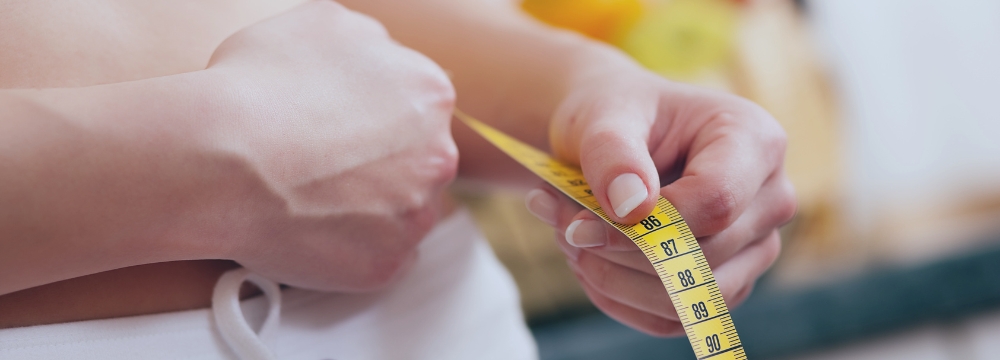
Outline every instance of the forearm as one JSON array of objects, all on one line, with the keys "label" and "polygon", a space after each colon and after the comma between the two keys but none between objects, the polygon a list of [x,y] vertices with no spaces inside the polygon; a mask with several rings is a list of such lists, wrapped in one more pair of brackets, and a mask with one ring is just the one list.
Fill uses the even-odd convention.
[{"label": "forearm", "polygon": [[[345,0],[345,5],[376,17],[385,24],[394,38],[432,58],[451,73],[458,95],[458,108],[542,149],[548,148],[548,122],[553,112],[579,78],[603,66],[633,66],[631,62],[616,50],[572,33],[555,30],[536,21],[520,11],[513,2],[501,1],[428,0],[422,1],[369,0]],[[536,180],[464,126],[455,125],[454,134],[461,151],[461,173],[465,176],[523,182]]]},{"label": "forearm", "polygon": [[133,265],[190,258],[211,253],[212,246],[181,238],[176,227],[194,207],[194,197],[175,196],[197,187],[199,170],[181,145],[187,131],[205,108],[197,100],[188,78],[176,77],[75,89],[27,90],[0,90],[0,266],[0,294],[6,293],[74,277]]}]

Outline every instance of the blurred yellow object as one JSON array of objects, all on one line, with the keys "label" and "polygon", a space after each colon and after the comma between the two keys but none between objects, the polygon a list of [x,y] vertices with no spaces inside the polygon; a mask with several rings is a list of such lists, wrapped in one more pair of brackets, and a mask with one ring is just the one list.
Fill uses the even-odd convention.
[{"label": "blurred yellow object", "polygon": [[596,39],[609,42],[613,41],[641,15],[643,8],[643,3],[639,0],[525,0],[522,4],[523,9],[537,18],[551,25],[576,31]]},{"label": "blurred yellow object", "polygon": [[701,71],[722,65],[731,58],[738,18],[738,5],[730,1],[720,0],[672,0],[652,9],[642,16],[618,44],[625,51],[648,68],[664,76],[686,78],[696,75]]}]

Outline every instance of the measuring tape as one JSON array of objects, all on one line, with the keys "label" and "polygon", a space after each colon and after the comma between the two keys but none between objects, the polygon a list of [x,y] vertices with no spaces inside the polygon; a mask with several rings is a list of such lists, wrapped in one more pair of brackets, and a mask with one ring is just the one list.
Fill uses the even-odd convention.
[{"label": "measuring tape", "polygon": [[685,222],[671,203],[661,196],[658,200],[653,212],[638,224],[631,226],[613,222],[600,206],[580,170],[576,167],[565,164],[553,158],[548,154],[507,135],[457,110],[454,115],[500,149],[547,182],[621,231],[639,247],[654,267],[669,295],[686,332],[689,341],[698,359],[747,359],[726,305],[707,261],[698,243]]}]

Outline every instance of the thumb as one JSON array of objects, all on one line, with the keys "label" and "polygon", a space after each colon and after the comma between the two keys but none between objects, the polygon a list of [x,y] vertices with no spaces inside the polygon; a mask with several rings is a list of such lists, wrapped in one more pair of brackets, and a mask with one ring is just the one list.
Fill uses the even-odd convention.
[{"label": "thumb", "polygon": [[659,190],[659,182],[657,170],[651,158],[648,143],[649,135],[655,112],[642,110],[637,106],[608,106],[602,111],[588,111],[570,121],[554,121],[551,133],[553,148],[557,156],[570,161],[577,160],[598,202],[612,220],[627,224],[637,223],[653,211]]}]

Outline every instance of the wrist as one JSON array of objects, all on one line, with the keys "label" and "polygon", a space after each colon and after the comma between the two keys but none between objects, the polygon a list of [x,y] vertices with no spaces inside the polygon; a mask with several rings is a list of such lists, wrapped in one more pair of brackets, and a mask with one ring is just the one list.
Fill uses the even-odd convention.
[{"label": "wrist", "polygon": [[209,69],[165,78],[160,93],[150,94],[153,98],[167,96],[166,105],[155,119],[155,125],[147,126],[139,138],[156,139],[146,142],[154,151],[173,154],[161,158],[169,173],[164,173],[164,182],[175,201],[172,208],[163,209],[163,228],[149,235],[158,238],[157,245],[165,255],[175,260],[220,259],[235,260],[238,244],[248,235],[252,204],[261,192],[258,184],[245,156],[231,150],[229,144],[241,135],[239,126],[234,126],[234,119],[241,117],[243,109],[238,103],[240,96],[237,84],[221,70]]},{"label": "wrist", "polygon": [[96,143],[90,149],[100,149],[92,156],[99,160],[98,165],[82,170],[93,182],[77,192],[103,218],[90,221],[95,237],[102,239],[129,265],[182,260],[226,258],[226,242],[212,241],[209,235],[220,233],[217,223],[211,223],[215,194],[225,187],[225,181],[219,177],[225,167],[225,159],[212,149],[216,124],[229,110],[221,78],[207,70],[169,76],[77,89],[61,89],[43,90],[37,98],[86,133],[84,141]]},{"label": "wrist", "polygon": [[9,157],[12,161],[0,162],[0,198],[10,216],[0,220],[0,265],[0,274],[20,275],[13,278],[0,276],[0,294],[75,277],[129,266],[197,257],[184,243],[169,240],[168,224],[177,222],[176,214],[183,211],[160,174],[176,172],[174,149],[162,146],[164,135],[155,141],[137,125],[154,125],[162,114],[151,112],[145,117],[125,110],[136,107],[129,103],[141,95],[136,87],[120,93],[115,85],[70,89],[14,90],[0,92],[0,107],[5,115],[0,121],[0,157]]},{"label": "wrist", "polygon": [[617,78],[635,72],[645,72],[644,68],[622,51],[609,45],[587,40],[586,44],[582,44],[577,51],[571,52],[571,57],[568,61],[570,70],[564,80],[566,83],[565,88],[569,91],[563,96],[569,96],[568,92],[571,92],[595,81],[610,76]]}]

